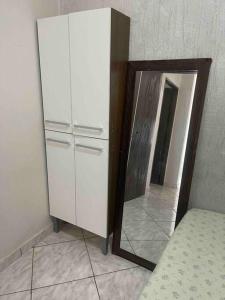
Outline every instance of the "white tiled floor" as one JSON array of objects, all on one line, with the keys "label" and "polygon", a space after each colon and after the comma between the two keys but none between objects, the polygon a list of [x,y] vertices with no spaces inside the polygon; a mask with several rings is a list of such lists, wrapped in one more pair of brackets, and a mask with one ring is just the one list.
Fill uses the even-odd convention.
[{"label": "white tiled floor", "polygon": [[125,202],[124,206],[123,221],[123,228],[121,242],[121,248],[142,257],[155,263],[157,263],[166,246],[169,239],[174,230],[176,215],[178,196],[178,190],[157,185],[151,185],[147,195]]},{"label": "white tiled floor", "polygon": [[[66,224],[59,233],[52,233],[33,248],[27,252],[10,266],[0,273],[0,300],[65,300],[63,299],[72,300],[93,300],[97,299],[118,300],[136,300],[152,273],[128,261],[110,253],[106,257],[101,253],[100,246],[100,239],[89,232],[85,232],[74,226]],[[130,245],[125,239],[124,244]]]}]

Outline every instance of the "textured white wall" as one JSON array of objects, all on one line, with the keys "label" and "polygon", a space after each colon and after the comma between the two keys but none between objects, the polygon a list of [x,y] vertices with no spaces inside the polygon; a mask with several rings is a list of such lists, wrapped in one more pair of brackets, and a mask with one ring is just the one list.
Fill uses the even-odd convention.
[{"label": "textured white wall", "polygon": [[200,135],[198,148],[191,194],[191,202],[192,206],[215,210],[225,212],[225,116],[225,84],[225,10],[225,0],[219,0],[129,0],[61,0],[61,13],[68,13],[72,11],[108,6],[120,10],[131,17],[131,26],[130,59],[135,60],[146,59],[189,58],[212,57],[213,59]]},{"label": "textured white wall", "polygon": [[46,226],[50,220],[48,210],[47,191],[42,120],[42,106],[37,41],[36,18],[58,14],[58,0],[0,0],[0,130],[1,134],[0,143],[0,258],[6,256]]},{"label": "textured white wall", "polygon": [[165,176],[164,182],[166,186],[180,188],[181,178],[183,168],[184,158],[187,140],[189,126],[192,107],[196,78],[196,74],[183,74],[182,77],[178,93],[177,101],[172,131],[167,161]]}]

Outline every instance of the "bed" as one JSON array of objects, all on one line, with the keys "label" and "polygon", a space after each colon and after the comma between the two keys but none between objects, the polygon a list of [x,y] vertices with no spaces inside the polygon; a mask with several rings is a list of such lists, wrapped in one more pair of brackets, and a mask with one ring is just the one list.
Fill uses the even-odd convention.
[{"label": "bed", "polygon": [[191,209],[184,217],[178,226],[168,244],[162,256],[149,281],[140,295],[140,300],[160,300],[169,299],[195,300],[199,299],[206,300],[225,300],[225,214],[218,213],[199,209]]}]

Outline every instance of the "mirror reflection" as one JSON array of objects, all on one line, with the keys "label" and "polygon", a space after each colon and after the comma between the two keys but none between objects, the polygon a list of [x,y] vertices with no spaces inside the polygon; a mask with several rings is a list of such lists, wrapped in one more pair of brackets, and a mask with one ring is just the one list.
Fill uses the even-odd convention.
[{"label": "mirror reflection", "polygon": [[197,72],[179,73],[166,73],[155,71],[137,71],[136,75],[134,97],[134,105],[131,136],[127,168],[122,230],[120,247],[152,262],[157,263],[170,237],[174,230],[184,161],[191,113],[197,76]]}]

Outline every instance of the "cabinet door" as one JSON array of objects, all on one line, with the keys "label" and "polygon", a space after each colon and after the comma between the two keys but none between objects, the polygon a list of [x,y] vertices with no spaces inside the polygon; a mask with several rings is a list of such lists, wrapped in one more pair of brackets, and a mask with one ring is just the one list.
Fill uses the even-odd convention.
[{"label": "cabinet door", "polygon": [[49,192],[50,214],[51,215],[73,224],[76,224],[75,211],[75,181],[74,158],[74,137],[69,134],[50,131],[46,131],[46,142],[47,162],[48,176]]},{"label": "cabinet door", "polygon": [[108,141],[84,137],[75,137],[75,146],[76,178],[76,207],[77,225],[83,228],[103,237],[107,237],[107,220],[108,198]]},{"label": "cabinet door", "polygon": [[45,128],[66,132],[71,132],[71,104],[70,81],[70,72],[69,49],[69,41],[68,16],[58,16],[39,20],[38,21],[38,30],[39,44],[40,60],[41,72],[42,86]]},{"label": "cabinet door", "polygon": [[75,134],[108,139],[109,131],[109,110],[110,88],[110,38],[111,16],[111,10],[107,8],[89,11],[78,12],[69,15],[70,46],[71,68],[72,109],[72,116]]}]

